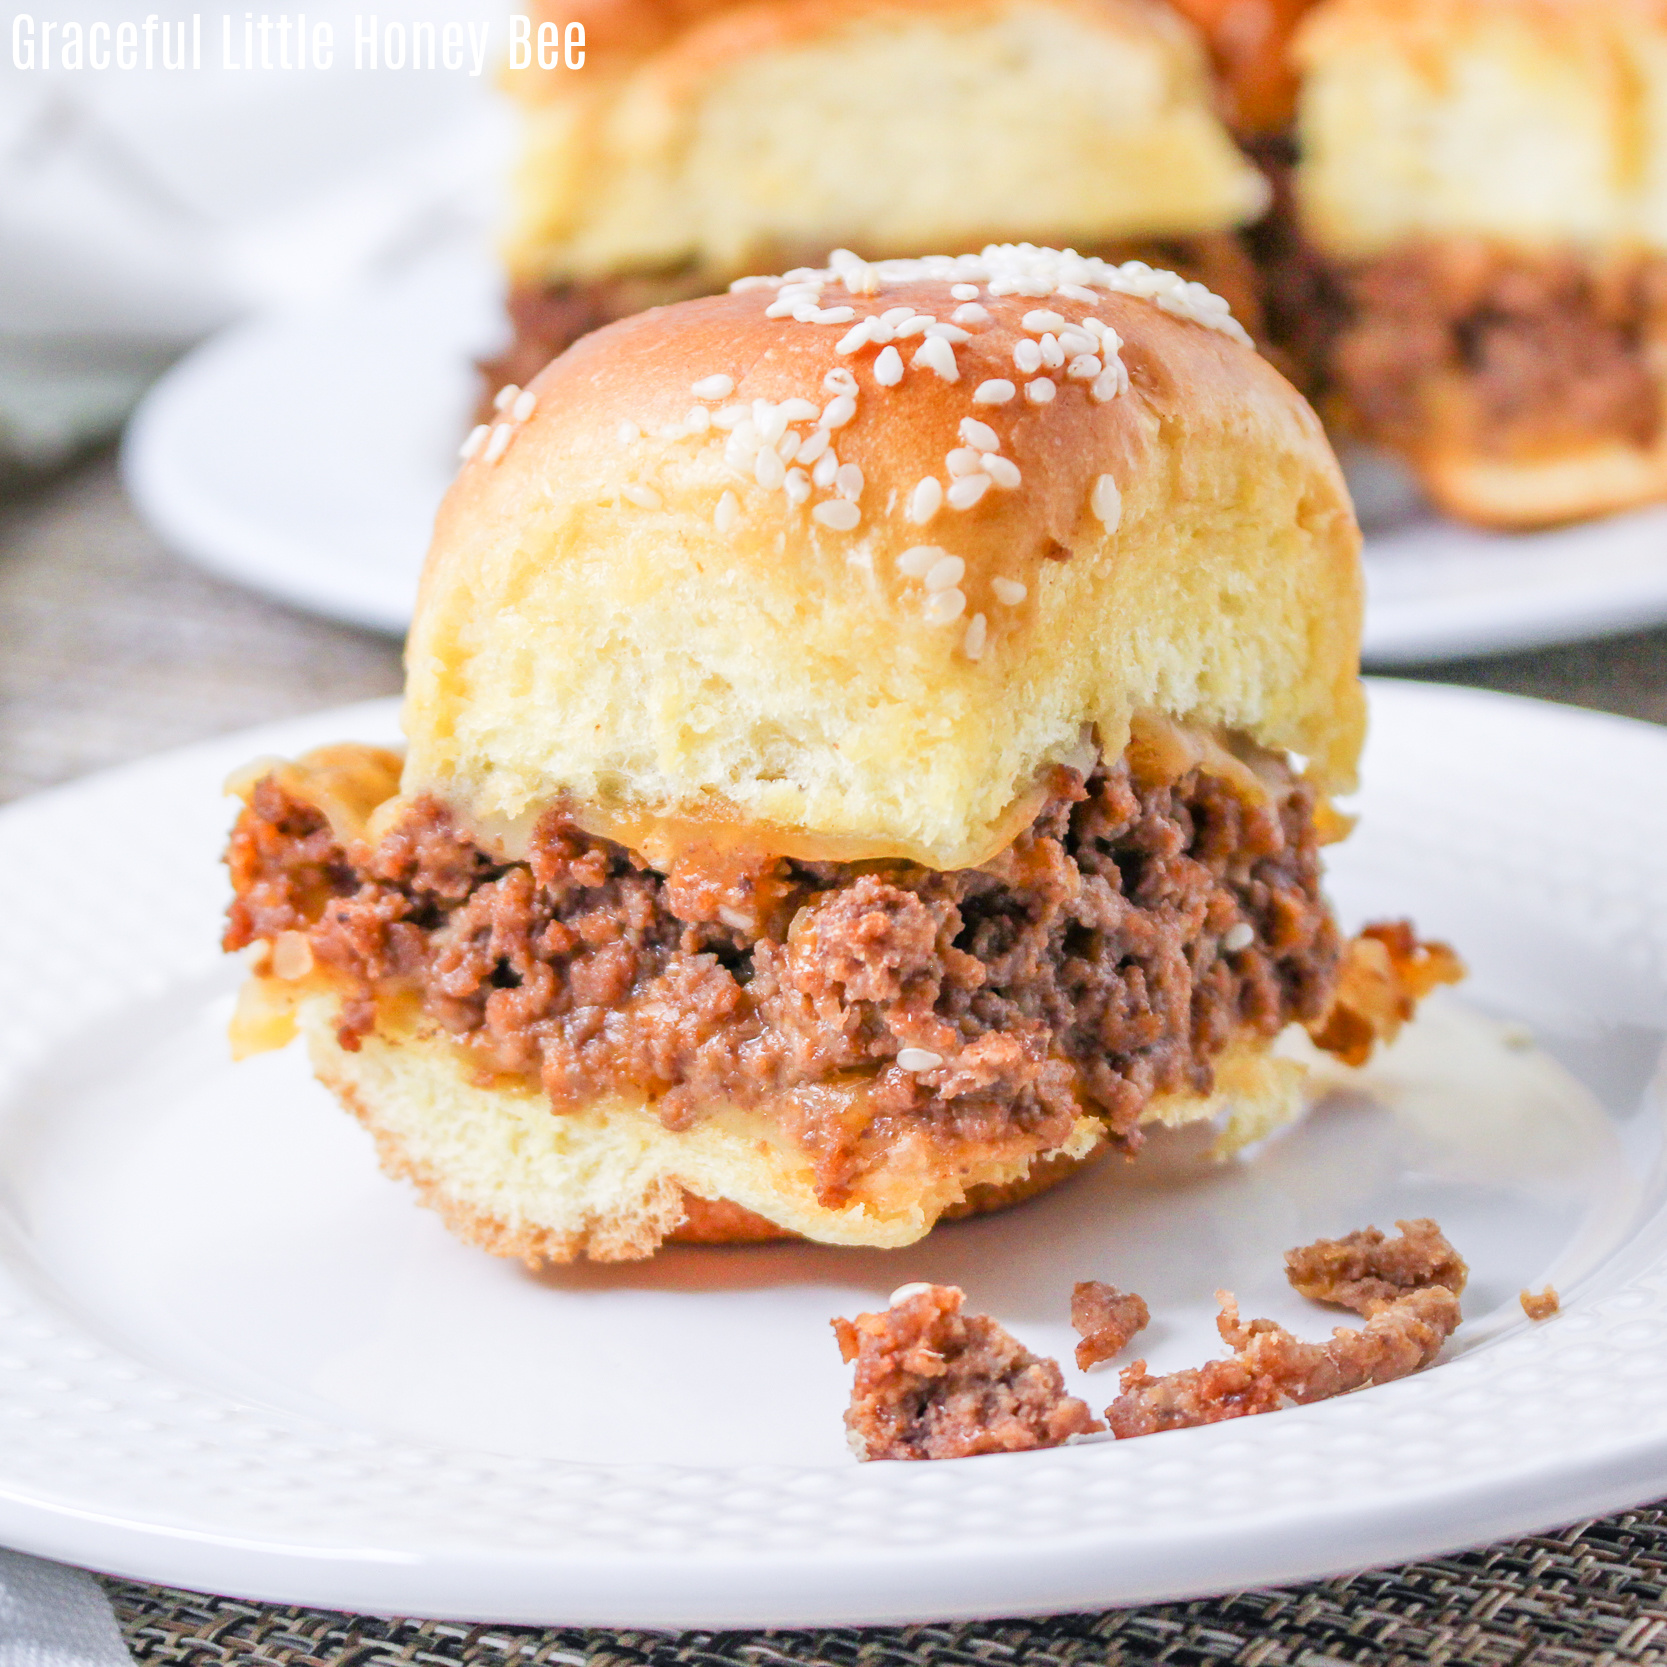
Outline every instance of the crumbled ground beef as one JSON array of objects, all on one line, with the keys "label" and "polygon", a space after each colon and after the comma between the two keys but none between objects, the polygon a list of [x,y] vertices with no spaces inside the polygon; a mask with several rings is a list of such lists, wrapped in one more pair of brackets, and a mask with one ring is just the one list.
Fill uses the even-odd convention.
[{"label": "crumbled ground beef", "polygon": [[1232,1295],[1220,1292],[1219,1334],[1235,1352],[1230,1357],[1154,1379],[1138,1361],[1121,1375],[1122,1392],[1105,1413],[1114,1435],[1125,1438],[1210,1423],[1306,1404],[1405,1376],[1430,1364],[1461,1319],[1458,1298],[1444,1287],[1430,1287],[1378,1306],[1362,1329],[1338,1328],[1329,1343],[1305,1343],[1270,1319],[1241,1323]]},{"label": "crumbled ground beef", "polygon": [[1288,1281],[1303,1296],[1366,1314],[1372,1312],[1374,1304],[1391,1301],[1411,1290],[1441,1286],[1461,1296],[1468,1278],[1468,1267],[1431,1219],[1423,1218],[1395,1223],[1401,1232],[1392,1239],[1373,1226],[1336,1240],[1323,1239],[1288,1252],[1285,1259]]},{"label": "crumbled ground beef", "polygon": [[[541,1080],[557,1110],[602,1086],[645,1091],[668,1126],[687,1127],[706,1102],[770,1099],[784,1132],[812,1156],[823,1201],[836,1204],[902,1130],[925,1136],[948,1158],[980,1142],[1021,1136],[1036,1153],[1059,1146],[1084,1108],[1132,1148],[1141,1111],[1160,1092],[1210,1093],[1215,1059],[1235,1036],[1272,1037],[1291,1021],[1314,1023],[1328,1008],[1343,948],[1321,890],[1312,793],[1287,775],[1267,802],[1250,805],[1223,781],[1195,768],[1170,784],[1137,786],[1123,761],[1083,777],[1065,769],[1033,826],[991,864],[947,873],[902,863],[816,864],[762,856],[679,863],[665,874],[553,813],[540,822],[525,862],[498,863],[459,832],[437,802],[417,799],[377,844],[336,845],[323,815],[273,775],[255,787],[227,854],[234,885],[226,947],[298,931],[345,992],[339,1041],[356,1049],[386,997],[413,997],[475,1057],[483,1076],[510,1073]],[[806,1088],[833,1077],[864,1085],[863,1120],[831,1115]],[[906,1047],[938,1056],[937,1067],[905,1071],[897,1057]]]},{"label": "crumbled ground beef", "polygon": [[926,1286],[905,1294],[885,1311],[832,1321],[843,1359],[856,1365],[852,1398],[845,1419],[851,1449],[861,1459],[940,1459],[1059,1446],[1071,1436],[1104,1429],[1081,1400],[1066,1395],[1058,1363],[1033,1355],[988,1317],[962,1314],[963,1293],[954,1287]]},{"label": "crumbled ground beef", "polygon": [[[1436,437],[1488,456],[1516,458],[1611,438],[1644,448],[1655,442],[1662,421],[1658,340],[1667,324],[1667,258],[1644,255],[1595,261],[1578,252],[1533,254],[1469,238],[1407,245],[1370,260],[1330,260],[1307,243],[1299,229],[1287,157],[1269,145],[1260,159],[1276,188],[1275,210],[1251,237],[1261,271],[1270,338],[1305,393],[1363,438],[1412,454]],[[1462,414],[1445,389],[1455,383],[1468,391]]]},{"label": "crumbled ground beef", "polygon": [[1365,1064],[1378,1044],[1392,1042],[1415,1012],[1418,1003],[1439,985],[1458,983],[1466,975],[1464,964],[1446,943],[1420,941],[1409,921],[1367,924],[1347,945],[1330,1009],[1322,1024],[1313,1028],[1314,1043],[1352,1067]]},{"label": "crumbled ground beef", "polygon": [[1405,1376],[1430,1364],[1461,1320],[1459,1297],[1469,1269],[1431,1220],[1398,1223],[1403,1235],[1392,1241],[1370,1228],[1340,1240],[1324,1240],[1286,1253],[1287,1276],[1297,1290],[1366,1315],[1364,1328],[1337,1328],[1328,1343],[1306,1343],[1270,1319],[1241,1322],[1232,1294],[1218,1291],[1220,1336],[1235,1351],[1230,1357],[1154,1378],[1141,1360],[1121,1374],[1121,1394],[1105,1412],[1109,1427],[1119,1439],[1210,1423],[1306,1404]]},{"label": "crumbled ground beef", "polygon": [[1548,1285],[1538,1293],[1522,1290],[1519,1298],[1523,1311],[1531,1321],[1543,1321],[1560,1312],[1560,1297],[1556,1290]]},{"label": "crumbled ground beef", "polygon": [[1070,1309],[1071,1324],[1081,1338],[1075,1350],[1076,1364],[1084,1370],[1116,1355],[1150,1322],[1150,1312],[1147,1303],[1137,1294],[1120,1292],[1115,1286],[1095,1281],[1083,1281],[1074,1285]]}]

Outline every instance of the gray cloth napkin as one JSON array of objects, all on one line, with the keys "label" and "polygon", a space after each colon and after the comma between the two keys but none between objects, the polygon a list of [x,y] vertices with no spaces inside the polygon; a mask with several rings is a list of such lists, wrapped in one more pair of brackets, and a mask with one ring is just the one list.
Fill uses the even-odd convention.
[{"label": "gray cloth napkin", "polygon": [[0,1667],[132,1667],[132,1659],[123,1641],[107,1597],[93,1577],[83,1571],[0,1548]]}]

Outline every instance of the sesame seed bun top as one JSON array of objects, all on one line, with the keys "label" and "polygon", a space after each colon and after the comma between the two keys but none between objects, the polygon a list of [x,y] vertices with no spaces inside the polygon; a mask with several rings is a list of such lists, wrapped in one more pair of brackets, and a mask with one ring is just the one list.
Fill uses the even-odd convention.
[{"label": "sesame seed bun top", "polygon": [[624,320],[577,343],[524,390],[505,390],[499,424],[480,431],[439,516],[408,650],[406,791],[431,790],[507,851],[552,804],[657,859],[682,842],[734,839],[792,855],[844,858],[904,856],[946,869],[985,861],[1027,822],[1052,765],[1121,753],[1137,712],[1211,725],[1305,756],[1323,788],[1350,785],[1361,739],[1359,537],[1335,460],[1309,407],[1251,348],[1219,299],[1168,275],[1020,246],[964,257],[866,265],[853,258]]}]

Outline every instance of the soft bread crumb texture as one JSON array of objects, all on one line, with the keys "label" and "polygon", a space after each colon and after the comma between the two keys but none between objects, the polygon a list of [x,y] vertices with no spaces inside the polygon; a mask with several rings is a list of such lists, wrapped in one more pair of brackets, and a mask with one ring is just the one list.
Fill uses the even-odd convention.
[{"label": "soft bread crumb texture", "polygon": [[[1226,335],[1122,294],[1046,300],[1070,326],[1093,315],[1118,335],[1129,388],[1103,402],[1068,380],[1050,404],[973,405],[973,389],[1010,376],[1034,299],[984,297],[991,318],[954,347],[958,381],[915,367],[895,387],[876,384],[874,348],[843,356],[835,348],[846,327],[765,318],[769,287],[685,303],[612,325],[580,341],[536,379],[537,406],[499,463],[467,465],[441,508],[408,650],[406,792],[429,791],[505,851],[546,807],[564,804],[592,830],[654,855],[654,824],[683,820],[716,844],[740,831],[778,853],[839,860],[897,856],[947,870],[988,861],[1031,820],[1052,765],[1121,754],[1136,711],[1242,732],[1269,750],[1301,753],[1322,792],[1351,787],[1365,721],[1357,669],[1361,606],[1358,533],[1337,466],[1313,413],[1269,365]],[[725,464],[721,433],[660,437],[686,420],[695,383],[720,373],[734,379],[733,403],[828,400],[824,376],[855,373],[854,414],[832,433],[840,464],[860,471],[859,525],[838,528]],[[923,478],[939,479],[972,411],[994,429],[1023,483],[913,523],[906,512]],[[930,543],[958,561],[964,615],[936,623],[904,555]],[[909,306],[946,320],[956,304],[945,282],[892,285],[862,311]],[[1118,485],[1121,511],[1110,526],[1093,509],[1101,476]],[[1024,586],[1021,602],[1002,601],[995,579]],[[966,620],[986,621],[972,658]]]},{"label": "soft bread crumb texture", "polygon": [[1263,178],[1240,157],[1212,106],[1207,70],[1194,37],[1167,9],[1130,0],[979,0],[792,1],[724,9],[684,8],[687,25],[599,34],[582,72],[532,70],[509,78],[525,112],[506,262],[517,280],[554,281],[637,271],[698,271],[714,283],[842,242],[873,258],[975,244],[990,236],[1088,244],[1129,236],[1185,235],[1236,226],[1266,206]]},{"label": "soft bread crumb texture", "polygon": [[[712,1108],[695,1129],[668,1130],[646,1100],[606,1092],[558,1114],[539,1088],[517,1082],[479,1082],[449,1040],[420,1023],[388,1021],[351,1053],[338,1043],[339,996],[315,980],[286,991],[260,977],[244,987],[265,1018],[281,1008],[291,1036],[299,1024],[316,1076],[373,1135],[384,1170],[411,1182],[457,1235],[487,1251],[535,1266],[577,1260],[619,1261],[648,1257],[685,1222],[688,1197],[733,1204],[784,1232],[818,1242],[891,1248],[919,1241],[938,1221],[1018,1202],[1060,1180],[1100,1148],[1105,1128],[1096,1118],[1081,1117],[1066,1142],[1051,1153],[996,1152],[979,1168],[948,1175],[908,1139],[837,1208],[819,1202],[809,1162],[780,1138],[766,1109]],[[1220,1110],[1222,1098],[1162,1096],[1151,1105],[1150,1118],[1172,1126],[1208,1118]],[[288,1036],[269,1030],[260,1045],[281,1046]]]},{"label": "soft bread crumb texture", "polygon": [[1367,257],[1409,240],[1455,236],[1492,238],[1531,249],[1573,245],[1595,251],[1667,250],[1667,11],[1655,0],[1330,0],[1313,13],[1298,37],[1297,56],[1305,72],[1298,119],[1302,155],[1298,186],[1306,232],[1325,252],[1342,257]]},{"label": "soft bread crumb texture", "polygon": [[669,1131],[644,1098],[605,1092],[557,1114],[540,1088],[515,1082],[479,1083],[448,1038],[420,1025],[390,1023],[349,1053],[336,1041],[339,1001],[320,990],[301,999],[298,1017],[316,1075],[373,1134],[384,1169],[410,1181],[459,1236],[493,1253],[536,1265],[576,1260],[618,1261],[647,1257],[684,1222],[686,1196],[732,1203],[790,1233],[825,1243],[893,1247],[914,1242],[977,1188],[1012,1188],[1052,1159],[1083,1160],[1101,1143],[1104,1126],[1085,1115],[1056,1152],[995,1154],[981,1170],[951,1175],[934,1169],[925,1148],[901,1138],[883,1166],[837,1208],[818,1202],[810,1163],[780,1137],[766,1109],[708,1108],[697,1128]]}]

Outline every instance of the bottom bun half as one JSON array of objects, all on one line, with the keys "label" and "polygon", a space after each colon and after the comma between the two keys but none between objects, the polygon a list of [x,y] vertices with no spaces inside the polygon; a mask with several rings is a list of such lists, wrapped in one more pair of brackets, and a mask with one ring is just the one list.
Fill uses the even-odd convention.
[{"label": "bottom bun half", "polygon": [[[458,1236],[483,1249],[534,1266],[578,1260],[619,1261],[646,1258],[668,1239],[717,1245],[794,1237],[836,1245],[894,1248],[918,1241],[938,1222],[1015,1205],[1067,1178],[1104,1146],[1105,1126],[1093,1116],[1079,1116],[1065,1142],[1045,1152],[1025,1149],[1021,1140],[951,1174],[910,1140],[897,1141],[838,1203],[819,1198],[811,1164],[777,1134],[768,1106],[709,1106],[695,1126],[673,1131],[654,1114],[648,1099],[608,1091],[556,1112],[538,1085],[478,1081],[451,1040],[421,1024],[383,1024],[350,1053],[337,1041],[338,998],[322,992],[304,997],[295,1013],[317,1077],[372,1134],[383,1170],[408,1181]],[[1209,1118],[1231,1105],[1220,1148],[1231,1151],[1291,1119],[1301,1108],[1301,1068],[1269,1056],[1265,1041],[1233,1048],[1217,1062],[1218,1091],[1209,1097],[1162,1096],[1152,1102],[1142,1120],[1173,1126]]]}]

